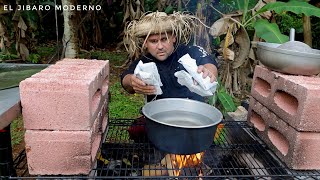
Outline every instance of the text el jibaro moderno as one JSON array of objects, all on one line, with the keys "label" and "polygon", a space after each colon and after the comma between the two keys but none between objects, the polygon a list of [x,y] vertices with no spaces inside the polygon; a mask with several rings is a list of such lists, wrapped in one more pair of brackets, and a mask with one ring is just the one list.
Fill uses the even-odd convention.
[{"label": "text el jibaro moderno", "polygon": [[[50,10],[53,8],[56,10],[74,10],[79,11],[96,10],[98,11],[102,9],[101,5],[57,5],[53,6],[47,5],[17,5],[17,10],[20,11],[25,11],[23,10],[30,11],[35,11]],[[3,5],[4,11],[12,11],[16,9],[13,9],[13,6],[9,5]]]}]

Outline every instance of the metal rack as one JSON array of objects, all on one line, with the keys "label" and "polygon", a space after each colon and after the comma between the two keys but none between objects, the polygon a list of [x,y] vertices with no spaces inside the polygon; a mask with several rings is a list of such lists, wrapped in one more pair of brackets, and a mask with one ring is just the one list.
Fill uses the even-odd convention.
[{"label": "metal rack", "polygon": [[[205,179],[273,179],[320,179],[320,171],[297,171],[287,168],[255,134],[246,122],[232,121],[223,121],[224,128],[220,129],[220,133],[208,150],[205,151],[201,164],[196,166],[189,165],[179,169],[180,173],[179,176],[171,176],[167,174],[154,176],[143,176],[143,172],[147,172],[156,171],[160,172],[165,171],[178,170],[165,167],[160,165],[161,169],[156,169],[145,165],[159,164],[167,154],[157,149],[144,137],[135,142],[129,138],[127,130],[132,123],[134,119],[111,119],[108,125],[108,131],[105,142],[102,144],[97,162],[97,166],[93,169],[89,176],[65,177],[26,177],[29,178],[38,178],[36,179],[47,178],[89,179]],[[9,177],[12,179],[20,179],[25,177]]]}]

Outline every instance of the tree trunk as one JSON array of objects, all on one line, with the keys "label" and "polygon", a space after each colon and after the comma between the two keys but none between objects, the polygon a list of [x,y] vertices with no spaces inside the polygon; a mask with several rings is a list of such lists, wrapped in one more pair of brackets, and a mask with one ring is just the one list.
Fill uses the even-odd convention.
[{"label": "tree trunk", "polygon": [[308,44],[311,48],[312,46],[312,36],[311,25],[310,16],[307,16],[303,14],[303,29],[304,39],[304,43]]},{"label": "tree trunk", "polygon": [[[212,52],[210,45],[210,40],[209,35],[206,28],[204,26],[200,25],[198,29],[197,27],[195,34],[194,35],[194,44],[203,47],[210,55]],[[205,0],[199,0],[197,3],[197,8],[196,15],[202,22],[206,24],[207,22],[205,21],[207,21],[206,17],[203,13],[203,11],[207,11],[206,9],[202,9],[204,8]]]},{"label": "tree trunk", "polygon": [[[62,57],[71,58],[75,58],[78,56],[79,50],[79,44],[77,20],[77,11],[73,10],[70,10],[70,8],[66,9],[68,10],[63,10],[64,22],[64,33],[62,41],[63,41],[63,45],[64,49],[63,50]],[[62,3],[62,7],[69,7],[73,5],[76,6],[76,1],[74,0],[63,0]]]},{"label": "tree trunk", "polygon": [[181,11],[182,9],[182,4],[181,0],[178,0],[178,11]]}]

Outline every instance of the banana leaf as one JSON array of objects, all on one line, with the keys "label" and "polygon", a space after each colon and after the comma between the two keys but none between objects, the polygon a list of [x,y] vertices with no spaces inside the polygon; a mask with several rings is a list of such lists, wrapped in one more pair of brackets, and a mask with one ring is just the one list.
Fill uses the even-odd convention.
[{"label": "banana leaf", "polygon": [[263,39],[267,42],[272,43],[277,43],[281,44],[287,42],[289,39],[289,37],[285,35],[281,34],[280,30],[277,24],[273,23],[269,23],[267,20],[263,19],[260,19],[255,22],[254,27],[257,36],[262,38]]},{"label": "banana leaf", "polygon": [[27,11],[23,11],[21,14],[29,30],[31,29],[33,31],[37,31],[39,27],[39,25],[38,25],[40,21],[39,15],[38,15],[37,11],[31,11],[31,10],[29,11],[25,10]]},{"label": "banana leaf", "polygon": [[219,91],[217,94],[218,99],[222,105],[226,112],[234,112],[236,109],[236,107],[233,101],[231,96],[224,91]]},{"label": "banana leaf", "polygon": [[258,14],[268,11],[273,10],[277,13],[281,13],[285,11],[290,11],[296,14],[302,14],[302,13],[308,16],[315,16],[320,17],[320,8],[317,8],[317,7],[310,4],[309,3],[295,0],[292,0],[286,3],[284,2],[279,2],[269,3],[260,9],[257,13]]}]

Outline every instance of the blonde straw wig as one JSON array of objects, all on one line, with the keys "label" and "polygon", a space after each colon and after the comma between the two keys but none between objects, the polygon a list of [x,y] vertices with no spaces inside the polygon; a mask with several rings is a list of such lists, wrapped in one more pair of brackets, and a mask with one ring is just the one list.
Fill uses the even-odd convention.
[{"label": "blonde straw wig", "polygon": [[188,14],[187,13],[175,12],[172,14],[167,15],[165,12],[160,12],[156,11],[158,12],[147,13],[141,16],[139,20],[134,20],[129,23],[125,29],[124,44],[129,54],[129,58],[140,56],[143,52],[143,46],[146,40],[150,35],[157,34],[166,33],[170,33],[177,38],[177,44],[188,44],[198,22],[202,22],[196,17]]}]

